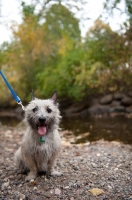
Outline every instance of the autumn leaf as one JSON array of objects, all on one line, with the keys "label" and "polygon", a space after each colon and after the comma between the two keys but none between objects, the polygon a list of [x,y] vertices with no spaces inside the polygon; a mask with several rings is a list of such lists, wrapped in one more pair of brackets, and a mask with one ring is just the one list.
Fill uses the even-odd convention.
[{"label": "autumn leaf", "polygon": [[30,185],[33,186],[37,185],[38,184],[37,181],[36,182],[33,178],[30,182]]},{"label": "autumn leaf", "polygon": [[94,195],[99,195],[104,193],[105,192],[101,189],[97,188],[94,188],[88,191]]}]

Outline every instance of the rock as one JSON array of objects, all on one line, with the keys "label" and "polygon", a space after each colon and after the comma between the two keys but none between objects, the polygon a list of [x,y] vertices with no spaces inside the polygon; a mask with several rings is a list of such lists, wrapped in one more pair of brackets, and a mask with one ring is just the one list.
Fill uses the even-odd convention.
[{"label": "rock", "polygon": [[15,199],[22,200],[26,199],[25,198],[25,195],[23,194],[18,191],[16,191],[14,195],[15,195]]},{"label": "rock", "polygon": [[85,132],[87,133],[83,133],[75,138],[77,139],[75,140],[79,140],[87,137],[90,135],[90,132]]},{"label": "rock", "polygon": [[128,94],[129,97],[132,97],[132,92],[131,90]]},{"label": "rock", "polygon": [[81,117],[85,117],[89,115],[89,111],[88,110],[90,109],[86,109],[82,111],[81,110],[80,115]]},{"label": "rock", "polygon": [[126,96],[122,93],[115,93],[113,97],[113,99],[118,100],[119,100],[119,101],[125,97]]},{"label": "rock", "polygon": [[105,104],[103,105],[107,104],[110,104],[111,103],[113,99],[113,95],[112,94],[108,94],[110,95],[107,95],[101,98],[99,102],[101,104]]},{"label": "rock", "polygon": [[61,143],[62,146],[71,146],[71,143],[67,141],[62,140]]},{"label": "rock", "polygon": [[[20,141],[21,135],[17,134],[15,138],[6,138],[4,129],[2,134],[0,147],[1,153],[0,165],[1,175],[4,174],[4,177],[1,176],[0,181],[0,188],[4,183],[7,187],[7,182],[9,182],[9,186],[0,192],[0,199],[7,200],[7,199],[22,200],[33,200],[50,199],[55,200],[59,199],[72,200],[76,200],[89,199],[93,200],[112,199],[128,199],[132,193],[131,180],[131,169],[132,165],[131,158],[131,146],[122,144],[119,142],[110,142],[102,140],[90,143],[78,145],[62,146],[61,153],[58,159],[56,168],[63,170],[64,176],[58,178],[50,176],[38,175],[35,180],[31,180],[29,183],[25,182],[25,175],[20,175],[18,170],[16,171],[13,167],[13,160],[12,156],[16,147],[13,143],[17,143],[19,138]],[[91,195],[93,194],[87,191],[94,188],[102,188],[105,193],[98,194],[96,189],[96,196]],[[7,151],[3,148],[6,144],[7,149],[12,147],[12,152]],[[111,131],[107,134],[115,133],[114,130],[115,126],[111,126]],[[106,121],[101,120],[103,126],[105,130],[106,127]],[[37,182],[39,184],[34,188]],[[98,127],[97,131],[101,131]],[[91,126],[91,121],[88,125]],[[10,176],[11,177],[10,182],[9,180]],[[93,124],[93,129],[95,128]],[[87,133],[89,130],[86,130]],[[116,126],[116,120],[115,123]]]},{"label": "rock", "polygon": [[124,97],[121,101],[121,105],[125,106],[129,106],[132,105],[132,98],[128,97]]},{"label": "rock", "polygon": [[1,189],[3,190],[9,186],[9,182],[6,182],[2,184]]},{"label": "rock", "polygon": [[88,113],[91,115],[97,115],[102,114],[109,113],[109,106],[105,105],[96,105],[98,106],[94,106],[88,109]]},{"label": "rock", "polygon": [[125,112],[125,107],[123,106],[117,106],[119,107],[114,107],[110,108],[110,112],[112,113],[116,112],[114,113]]},{"label": "rock", "polygon": [[66,186],[63,188],[68,189],[69,189],[69,186]]},{"label": "rock", "polygon": [[76,139],[75,138],[71,138],[70,141],[71,144],[75,144],[76,143]]},{"label": "rock", "polygon": [[99,99],[97,98],[96,98],[92,99],[92,101],[90,103],[90,107],[93,106],[97,105],[98,103],[99,105]]},{"label": "rock", "polygon": [[126,108],[126,112],[128,113],[132,113],[132,106],[130,106]]},{"label": "rock", "polygon": [[93,163],[91,163],[92,167],[96,168],[97,166],[97,164]]},{"label": "rock", "polygon": [[49,192],[44,192],[44,196],[48,198],[51,198],[52,196],[53,195]]},{"label": "rock", "polygon": [[62,194],[61,193],[61,190],[58,188],[55,189],[55,194],[58,195]]},{"label": "rock", "polygon": [[110,105],[110,107],[119,107],[120,105],[120,101],[115,100],[114,99]]},{"label": "rock", "polygon": [[104,182],[101,182],[100,185],[103,186],[107,183]]},{"label": "rock", "polygon": [[86,104],[82,104],[78,105],[73,105],[68,108],[65,110],[64,111],[64,115],[68,117],[71,116],[78,116],[78,112],[79,112],[84,109],[85,105]]}]

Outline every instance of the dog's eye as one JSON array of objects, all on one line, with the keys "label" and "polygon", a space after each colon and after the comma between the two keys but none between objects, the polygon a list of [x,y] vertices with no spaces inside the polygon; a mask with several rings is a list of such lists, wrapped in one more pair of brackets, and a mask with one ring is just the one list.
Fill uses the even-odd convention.
[{"label": "dog's eye", "polygon": [[53,111],[49,108],[47,108],[47,112],[50,113]]},{"label": "dog's eye", "polygon": [[35,113],[37,111],[37,107],[35,107],[32,111]]}]

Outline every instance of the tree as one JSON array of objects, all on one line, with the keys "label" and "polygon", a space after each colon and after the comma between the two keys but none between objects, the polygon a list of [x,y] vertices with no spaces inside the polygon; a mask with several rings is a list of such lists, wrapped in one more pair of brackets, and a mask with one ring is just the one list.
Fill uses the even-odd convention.
[{"label": "tree", "polygon": [[[65,60],[65,57],[67,57],[68,52],[72,52],[79,43],[81,40],[80,30],[79,28],[78,21],[68,9],[64,6],[60,4],[55,4],[50,7],[45,17],[45,22],[43,25],[43,27],[50,39],[54,47],[50,59],[47,63],[47,66],[42,73],[38,73],[39,81],[40,81],[39,88],[40,91],[45,91],[42,93],[47,93],[49,94],[56,88],[54,87],[58,88],[60,96],[64,95],[64,94],[63,90],[67,91],[67,87],[64,83],[65,79],[62,80],[61,74],[65,71],[65,78],[68,74],[68,72],[71,68],[71,66],[67,65],[67,69],[68,71],[66,73],[66,69],[64,65]],[[65,94],[69,97],[69,92],[66,94],[66,91]],[[71,75],[69,78],[70,79]]]},{"label": "tree", "polygon": [[[31,2],[32,6],[34,6],[36,9],[36,11],[41,19],[44,19],[47,12],[48,9],[49,11],[50,6],[54,5],[52,4],[57,4],[65,6],[70,12],[72,12],[73,15],[75,15],[75,13],[80,11],[82,12],[87,3],[87,0],[69,0],[71,1],[67,0],[32,0],[32,4]],[[82,14],[81,19],[83,16]],[[24,1],[21,2],[24,3]]]},{"label": "tree", "polygon": [[[45,20],[41,23],[39,14],[35,12],[35,7],[32,5],[27,5],[24,3],[22,4],[23,10],[23,22],[20,24],[13,24],[12,29],[14,37],[11,43],[7,47],[4,53],[8,59],[3,62],[4,65],[6,63],[7,67],[11,66],[13,71],[15,71],[16,75],[16,82],[15,89],[19,90],[19,94],[22,99],[28,100],[30,96],[30,92],[32,88],[36,91],[36,95],[40,96],[48,96],[48,94],[52,93],[52,89],[51,85],[55,85],[51,79],[53,70],[55,70],[66,54],[69,51],[75,46],[80,39],[80,32],[77,19],[73,15],[66,7],[60,4],[55,4],[50,7],[45,16]],[[47,86],[47,80],[50,79],[52,83]],[[58,74],[54,74],[54,75],[57,80]]]},{"label": "tree", "polygon": [[50,7],[50,8],[47,12],[45,16],[45,21],[44,25],[46,29],[47,33],[51,35],[52,39],[59,40],[65,35],[66,35],[70,38],[73,38],[75,40],[80,39],[80,32],[79,25],[78,21],[73,15],[66,7],[61,4],[55,4]]},{"label": "tree", "polygon": [[[132,33],[131,35],[132,29],[132,1],[130,0],[116,0],[108,1],[110,0],[105,0],[104,7],[104,8],[108,13],[112,13],[113,15],[115,9],[118,9],[122,15],[123,14],[125,13],[127,17],[127,20],[122,23],[121,26],[120,35],[122,35],[122,40],[124,41],[124,45],[123,49],[124,49],[122,56],[125,57],[126,61],[125,63],[124,61],[124,67],[123,67],[125,71],[124,74],[123,78],[122,76],[122,81],[126,83],[124,83],[124,88],[126,84],[127,81],[127,88],[131,87],[131,82],[132,64],[131,60],[132,60],[132,42]],[[124,9],[122,10],[119,6],[122,2],[124,5]]]},{"label": "tree", "polygon": [[[104,7],[107,11],[113,13],[114,8],[115,9],[117,9],[122,13],[120,14],[125,13],[127,15],[130,21],[132,20],[132,1],[130,0],[116,0],[108,1],[110,0],[105,0]],[[125,7],[124,11],[122,10],[118,7],[120,4],[120,3],[124,3]]]}]

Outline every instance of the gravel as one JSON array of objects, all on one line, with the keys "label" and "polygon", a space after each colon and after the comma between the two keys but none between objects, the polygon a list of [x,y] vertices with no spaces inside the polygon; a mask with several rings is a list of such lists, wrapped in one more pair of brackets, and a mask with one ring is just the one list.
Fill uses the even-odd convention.
[{"label": "gravel", "polygon": [[[82,199],[91,200],[101,200],[105,199],[112,200],[127,200],[132,199],[132,146],[123,144],[116,142],[109,142],[101,140],[96,142],[91,143],[79,144],[71,144],[64,139],[64,135],[62,135],[62,148],[61,153],[57,161],[56,168],[63,172],[63,176],[59,177],[55,177],[47,176],[44,174],[39,175],[36,179],[29,182],[25,182],[25,175],[20,173],[15,167],[13,161],[13,157],[14,153],[19,146],[21,141],[22,136],[25,132],[20,128],[12,128],[1,126],[0,129],[0,188],[1,186],[0,195],[0,200],[55,200],[59,199],[72,200],[84,200]],[[94,188],[102,189],[105,192],[95,196],[88,191]]]}]

